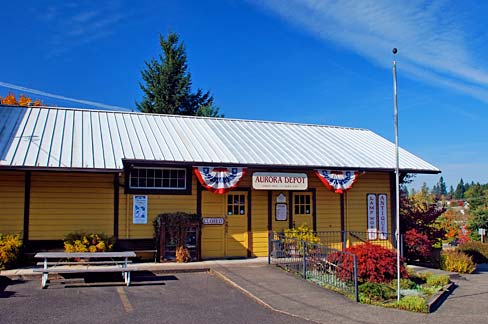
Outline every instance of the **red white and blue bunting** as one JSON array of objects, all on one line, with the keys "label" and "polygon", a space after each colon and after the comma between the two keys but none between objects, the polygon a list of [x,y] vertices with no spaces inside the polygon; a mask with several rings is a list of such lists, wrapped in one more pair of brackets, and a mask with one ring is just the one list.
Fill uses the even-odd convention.
[{"label": "red white and blue bunting", "polygon": [[203,187],[212,192],[218,194],[223,194],[231,190],[236,187],[245,174],[247,168],[241,167],[216,167],[200,166],[198,167],[194,167],[194,172]]},{"label": "red white and blue bunting", "polygon": [[352,188],[353,184],[358,180],[359,172],[350,170],[338,171],[318,169],[314,171],[318,177],[327,188],[332,191],[336,193],[341,194],[348,190]]}]

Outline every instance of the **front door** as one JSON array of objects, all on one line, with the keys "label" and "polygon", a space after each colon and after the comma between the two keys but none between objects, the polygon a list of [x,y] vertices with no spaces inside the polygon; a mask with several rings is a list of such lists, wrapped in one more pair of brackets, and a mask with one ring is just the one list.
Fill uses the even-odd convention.
[{"label": "front door", "polygon": [[296,228],[306,223],[308,227],[312,229],[313,227],[313,211],[312,196],[312,192],[294,192],[292,196],[293,197],[292,204],[291,209],[292,207],[293,222]]},{"label": "front door", "polygon": [[246,257],[248,246],[247,219],[248,211],[247,205],[248,193],[245,191],[232,191],[226,194],[215,194],[209,191],[202,191],[202,217],[221,218],[224,220],[224,224],[202,225],[202,236],[201,240],[202,258],[242,257]]},{"label": "front door", "polygon": [[247,205],[247,192],[232,191],[226,194],[226,217],[225,240],[225,257],[246,257],[247,255],[248,242],[247,223],[247,212],[248,214]]}]

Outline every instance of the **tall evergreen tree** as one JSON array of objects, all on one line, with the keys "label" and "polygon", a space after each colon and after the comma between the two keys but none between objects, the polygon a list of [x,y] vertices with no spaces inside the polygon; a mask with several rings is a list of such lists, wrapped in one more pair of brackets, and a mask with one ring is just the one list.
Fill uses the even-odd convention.
[{"label": "tall evergreen tree", "polygon": [[137,108],[142,112],[151,113],[192,115],[220,117],[219,108],[214,106],[213,98],[209,92],[204,92],[199,88],[194,94],[191,90],[192,81],[190,72],[188,72],[187,57],[186,51],[183,43],[179,41],[179,36],[175,33],[170,33],[166,39],[160,34],[160,45],[163,53],[159,54],[159,59],[152,58],[149,62],[145,62],[146,67],[141,73],[144,84],[141,83],[140,86],[144,93],[143,99],[140,103],[136,103]]},{"label": "tall evergreen tree", "polygon": [[438,187],[439,193],[442,197],[442,195],[446,196],[447,194],[447,189],[446,184],[442,176],[441,176],[439,180]]},{"label": "tall evergreen tree", "polygon": [[448,195],[449,199],[452,199],[454,195],[454,189],[452,185],[451,184],[449,190]]},{"label": "tall evergreen tree", "polygon": [[464,197],[465,188],[463,179],[461,178],[458,184],[454,193],[454,197],[457,199],[463,199]]}]

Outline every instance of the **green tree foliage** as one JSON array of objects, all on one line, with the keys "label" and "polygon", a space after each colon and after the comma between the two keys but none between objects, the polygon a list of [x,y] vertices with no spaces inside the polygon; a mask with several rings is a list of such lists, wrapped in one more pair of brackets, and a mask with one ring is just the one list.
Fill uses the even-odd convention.
[{"label": "green tree foliage", "polygon": [[439,188],[439,192],[442,197],[442,195],[446,196],[447,194],[447,187],[445,182],[444,181],[443,177],[441,176],[438,183]]},{"label": "green tree foliage", "polygon": [[192,84],[190,71],[188,73],[187,56],[186,51],[183,43],[179,41],[179,36],[175,33],[170,33],[166,39],[160,34],[160,45],[163,53],[159,54],[159,59],[152,58],[149,62],[145,62],[145,68],[141,73],[144,83],[139,84],[144,94],[143,99],[140,103],[136,103],[138,109],[143,112],[150,113],[192,115],[218,117],[222,117],[218,107],[214,106],[213,98],[209,92],[205,92],[200,89],[193,93],[191,89]]},{"label": "green tree foliage", "polygon": [[476,237],[479,228],[488,229],[488,184],[482,185],[477,183],[472,185],[465,191],[464,195],[469,205],[470,214],[470,218],[468,222],[468,227]]},{"label": "green tree foliage", "polygon": [[447,187],[445,182],[442,176],[441,176],[439,180],[433,187],[431,192],[436,198],[437,199],[445,199],[447,195]]},{"label": "green tree foliage", "polygon": [[465,187],[463,179],[461,178],[454,192],[454,198],[457,199],[463,199],[464,197]]}]

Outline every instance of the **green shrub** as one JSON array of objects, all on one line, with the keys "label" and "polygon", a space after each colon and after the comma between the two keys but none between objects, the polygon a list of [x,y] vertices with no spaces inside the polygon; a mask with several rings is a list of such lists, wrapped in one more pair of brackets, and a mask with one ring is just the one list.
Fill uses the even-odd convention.
[{"label": "green shrub", "polygon": [[0,269],[5,269],[14,266],[19,258],[21,251],[22,243],[21,236],[17,234],[0,234]]},{"label": "green shrub", "polygon": [[441,274],[437,275],[432,275],[428,277],[427,276],[426,285],[428,287],[442,287],[446,285],[450,282],[449,277],[448,275],[444,275]]},{"label": "green shrub", "polygon": [[448,271],[451,271],[461,273],[471,273],[475,271],[477,265],[473,261],[471,257],[462,252],[458,251],[454,251],[444,251],[441,255],[441,269]]},{"label": "green shrub", "polygon": [[102,233],[95,233],[75,232],[67,234],[64,240],[64,247],[65,251],[70,253],[77,252],[101,252],[112,251],[115,241],[114,237],[109,237]]},{"label": "green shrub", "polygon": [[359,293],[364,297],[374,302],[388,300],[394,298],[396,295],[396,291],[386,284],[378,283],[368,282],[359,286]]},{"label": "green shrub", "polygon": [[483,263],[488,263],[488,245],[487,243],[483,243],[476,241],[471,241],[462,244],[458,246],[456,250],[460,251],[472,257],[474,262],[478,264]]},{"label": "green shrub", "polygon": [[419,312],[424,312],[424,313],[428,312],[428,306],[426,301],[423,297],[419,296],[411,295],[410,296],[406,296],[400,299],[401,300],[397,302],[397,307],[404,310]]},{"label": "green shrub", "polygon": [[[413,289],[417,287],[416,283],[409,279],[403,278],[401,278],[400,281],[400,288],[403,289]],[[391,283],[393,284],[394,282],[395,286],[395,288],[396,290],[397,280],[393,280]]]}]

